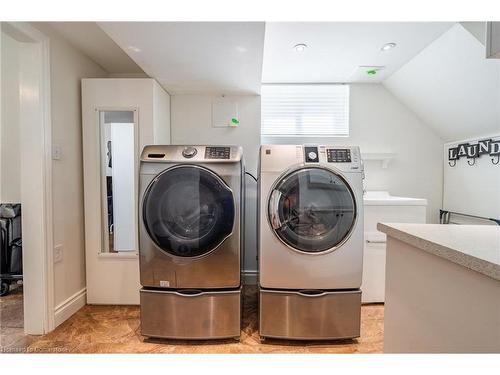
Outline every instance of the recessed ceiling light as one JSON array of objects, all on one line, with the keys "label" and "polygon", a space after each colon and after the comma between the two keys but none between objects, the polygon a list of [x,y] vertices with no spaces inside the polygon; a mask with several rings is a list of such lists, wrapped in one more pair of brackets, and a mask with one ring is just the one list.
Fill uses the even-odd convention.
[{"label": "recessed ceiling light", "polygon": [[297,43],[294,47],[294,50],[297,52],[304,52],[306,50],[307,46],[306,44],[302,43],[298,44]]},{"label": "recessed ceiling light", "polygon": [[381,51],[387,51],[392,49],[396,47],[397,45],[396,43],[390,42],[392,43],[388,43],[384,44],[381,48]]}]

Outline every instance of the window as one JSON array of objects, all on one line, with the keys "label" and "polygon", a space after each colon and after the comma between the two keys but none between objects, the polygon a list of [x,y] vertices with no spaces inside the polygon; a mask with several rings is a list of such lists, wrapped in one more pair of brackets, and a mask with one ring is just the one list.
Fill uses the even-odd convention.
[{"label": "window", "polygon": [[340,84],[269,84],[262,85],[261,96],[262,103],[261,114],[261,134],[265,136],[349,136],[349,86]]}]

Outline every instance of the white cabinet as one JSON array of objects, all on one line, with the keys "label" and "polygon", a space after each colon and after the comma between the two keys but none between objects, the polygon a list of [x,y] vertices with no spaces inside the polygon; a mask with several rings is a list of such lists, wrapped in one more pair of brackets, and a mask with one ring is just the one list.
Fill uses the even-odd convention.
[{"label": "white cabinet", "polygon": [[112,79],[82,79],[83,150],[84,176],[87,304],[139,304],[139,270],[137,222],[138,218],[138,174],[139,158],[143,147],[148,144],[170,144],[170,96],[154,79]]},{"label": "white cabinet", "polygon": [[384,302],[385,298],[385,271],[386,249],[386,235],[378,231],[376,227],[378,222],[405,223],[425,223],[426,219],[426,209],[427,201],[422,199],[390,196],[388,192],[379,192],[373,191],[365,193],[364,200],[364,236],[363,281],[361,286],[363,303],[373,303]]}]

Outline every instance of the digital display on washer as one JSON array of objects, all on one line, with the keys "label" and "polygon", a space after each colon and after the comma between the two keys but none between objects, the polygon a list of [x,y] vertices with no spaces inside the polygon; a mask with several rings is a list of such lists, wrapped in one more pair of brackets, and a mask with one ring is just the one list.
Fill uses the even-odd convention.
[{"label": "digital display on washer", "polygon": [[206,147],[205,150],[205,159],[230,159],[230,147]]},{"label": "digital display on washer", "polygon": [[351,162],[351,156],[350,149],[327,149],[327,161],[330,162]]}]

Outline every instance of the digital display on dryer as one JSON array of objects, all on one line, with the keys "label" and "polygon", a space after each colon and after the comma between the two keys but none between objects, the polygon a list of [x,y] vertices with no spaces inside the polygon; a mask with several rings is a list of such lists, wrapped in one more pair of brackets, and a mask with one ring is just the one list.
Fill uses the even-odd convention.
[{"label": "digital display on dryer", "polygon": [[330,162],[341,162],[339,163],[346,162],[351,162],[351,156],[350,149],[327,149],[327,161]]},{"label": "digital display on dryer", "polygon": [[205,152],[205,159],[230,159],[230,147],[206,147]]}]

